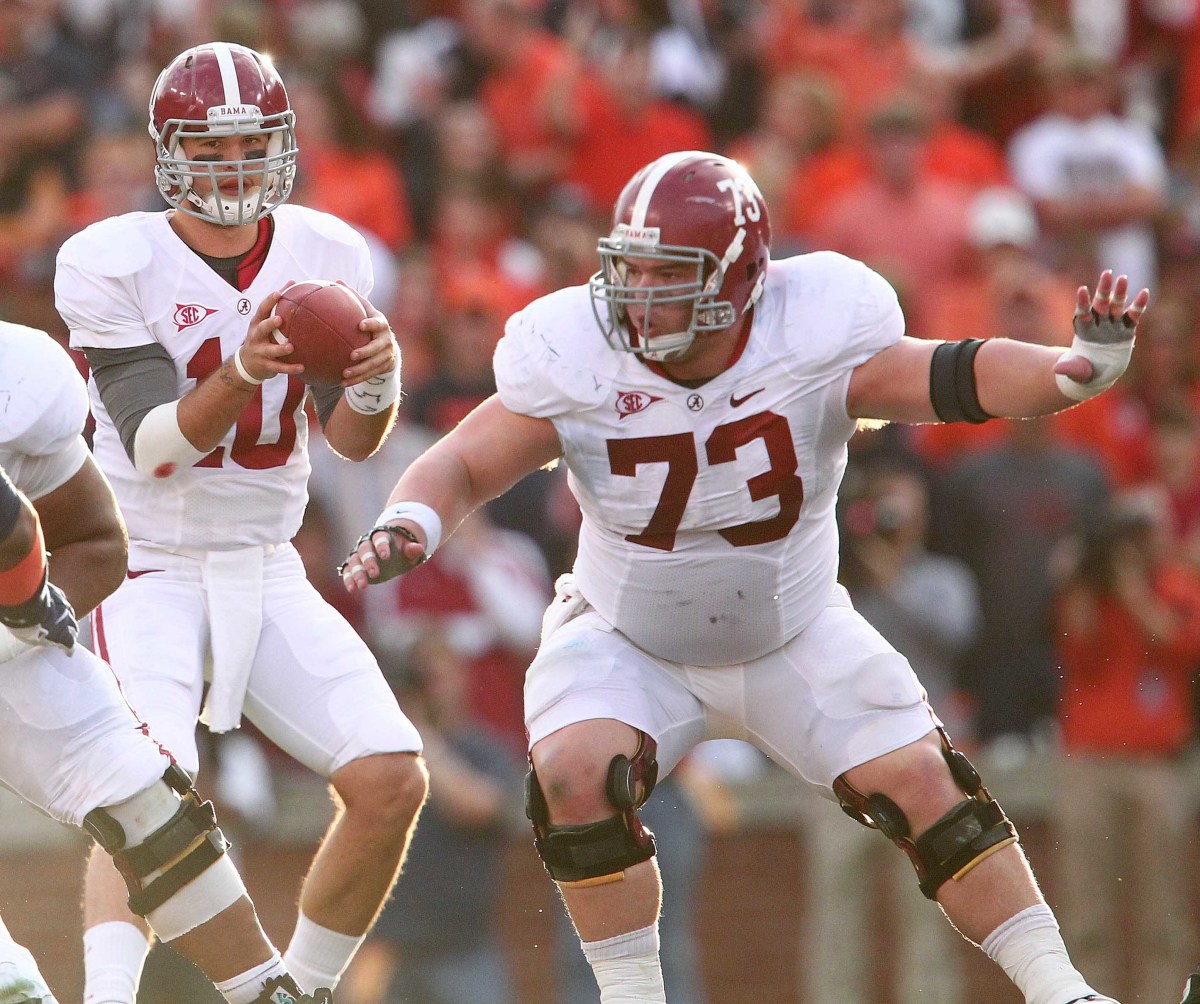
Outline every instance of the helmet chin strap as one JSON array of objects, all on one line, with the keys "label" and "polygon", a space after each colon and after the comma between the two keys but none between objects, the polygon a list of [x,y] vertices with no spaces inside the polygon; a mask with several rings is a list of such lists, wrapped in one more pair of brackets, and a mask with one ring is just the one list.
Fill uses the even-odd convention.
[{"label": "helmet chin strap", "polygon": [[218,193],[214,192],[206,197],[202,197],[189,186],[185,195],[186,200],[198,209],[205,218],[222,225],[239,225],[252,218],[259,203],[260,191],[257,186],[243,199],[228,199],[220,198]]},{"label": "helmet chin strap", "polygon": [[655,362],[670,362],[685,354],[695,341],[696,335],[692,330],[645,338],[645,347],[640,354],[644,359]]}]

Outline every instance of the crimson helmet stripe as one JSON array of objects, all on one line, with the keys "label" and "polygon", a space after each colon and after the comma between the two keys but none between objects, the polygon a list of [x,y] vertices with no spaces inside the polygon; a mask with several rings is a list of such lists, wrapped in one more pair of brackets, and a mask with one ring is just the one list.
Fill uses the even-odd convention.
[{"label": "crimson helmet stripe", "polygon": [[681,151],[660,157],[654,164],[639,188],[632,210],[629,226],[634,229],[644,228],[646,215],[658,184],[669,171],[679,164],[691,158],[704,155],[697,151]]},{"label": "crimson helmet stripe", "polygon": [[225,95],[224,103],[228,106],[236,106],[242,104],[240,87],[232,52],[228,43],[221,42],[213,42],[212,50],[216,58]]}]

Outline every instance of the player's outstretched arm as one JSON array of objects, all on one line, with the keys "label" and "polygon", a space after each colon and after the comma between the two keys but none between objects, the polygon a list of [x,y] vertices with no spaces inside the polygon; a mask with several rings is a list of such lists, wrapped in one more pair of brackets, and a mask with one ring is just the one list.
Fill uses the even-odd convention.
[{"label": "player's outstretched arm", "polygon": [[976,344],[932,342],[906,337],[869,359],[853,372],[847,397],[847,410],[852,417],[917,423],[959,420],[981,420],[991,417],[1031,417],[1059,411],[1095,396],[1110,387],[1128,367],[1138,324],[1148,305],[1150,293],[1144,288],[1128,303],[1128,279],[1103,272],[1093,296],[1085,285],[1078,288],[1074,319],[1075,337],[1069,350],[999,338]]},{"label": "player's outstretched arm", "polygon": [[[393,490],[376,527],[366,533],[340,569],[347,590],[354,591],[407,572],[434,552],[444,530],[447,537],[475,508],[508,490],[522,477],[558,459],[562,447],[552,421],[511,413],[494,394],[470,413],[454,430],[433,445],[406,470]],[[399,535],[378,528],[383,526],[400,529]]]}]

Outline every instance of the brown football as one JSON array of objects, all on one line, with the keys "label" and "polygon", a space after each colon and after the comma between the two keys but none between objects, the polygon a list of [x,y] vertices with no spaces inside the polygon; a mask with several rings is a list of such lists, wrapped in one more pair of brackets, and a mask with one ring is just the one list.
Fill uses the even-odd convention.
[{"label": "brown football", "polygon": [[370,341],[370,333],[359,330],[358,323],[369,315],[358,295],[345,285],[330,280],[306,280],[285,288],[273,312],[282,320],[275,338],[292,343],[293,351],[283,361],[304,364],[304,371],[299,376],[305,383],[335,385],[341,383],[343,371],[353,363],[349,353]]}]

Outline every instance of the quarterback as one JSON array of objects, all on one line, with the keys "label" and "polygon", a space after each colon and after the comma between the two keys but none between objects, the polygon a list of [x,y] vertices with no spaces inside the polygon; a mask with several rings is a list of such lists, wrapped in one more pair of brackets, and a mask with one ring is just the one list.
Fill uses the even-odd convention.
[{"label": "quarterback", "polygon": [[[157,153],[156,181],[170,209],[105,219],[67,240],[57,257],[56,307],[89,362],[96,458],[112,485],[130,531],[129,576],[96,613],[99,643],[134,708],[192,777],[197,772],[196,718],[217,732],[236,728],[244,712],[273,742],[330,781],[339,809],[301,891],[299,920],[284,957],[301,987],[334,987],[393,886],[427,787],[418,733],[401,712],[371,653],[347,623],[310,586],[291,540],[306,509],[308,471],[306,400],[312,400],[328,443],[347,460],[363,460],[376,450],[390,429],[399,392],[399,353],[387,320],[367,302],[373,281],[364,239],[335,217],[287,204],[296,165],[295,118],[277,70],[259,52],[229,43],[207,43],[181,53],[161,73],[151,95],[149,127]],[[362,298],[369,315],[359,326],[371,335],[337,386],[306,385],[271,312],[287,282],[310,278],[341,279]],[[89,863],[85,894],[86,1004],[132,1004],[146,949],[144,930],[124,906],[119,878],[103,856]]]},{"label": "quarterback", "polygon": [[[0,562],[0,782],[59,821],[85,829],[116,864],[125,885],[130,909],[145,917],[160,938],[199,965],[231,1004],[301,1004],[328,999],[327,993],[303,997],[263,933],[208,801],[201,802],[191,781],[127,705],[108,666],[77,642],[76,612],[87,613],[125,577],[126,534],[111,491],[81,438],[88,407],[85,387],[68,355],[43,332],[0,322]],[[0,922],[0,999],[13,1004],[52,1004],[53,999],[32,958]]]},{"label": "quarterback", "polygon": [[714,154],[684,151],[659,158],[633,176],[616,203],[611,233],[599,242],[601,268],[588,284],[547,295],[510,318],[494,359],[498,391],[402,474],[387,507],[342,568],[352,591],[401,573],[433,554],[443,533],[526,474],[562,458],[583,514],[576,564],[545,615],[541,646],[525,680],[525,711],[531,746],[526,800],[537,851],[561,891],[607,1004],[665,1001],[656,933],[661,895],[654,840],[637,815],[656,779],[702,739],[723,736],[748,740],[864,824],[878,828],[910,857],[922,892],[1009,974],[1029,1004],[1105,1001],[1073,967],[1008,818],[946,733],[906,660],[857,614],[837,580],[836,496],[857,420],[972,422],[1053,412],[1102,392],[1124,372],[1149,294],[1143,289],[1127,304],[1128,282],[1104,272],[1093,295],[1081,286],[1075,306],[1075,340],[1068,351],[1004,340],[937,343],[906,338],[898,299],[883,278],[857,261],[826,251],[770,262],[768,209],[742,166]]}]

